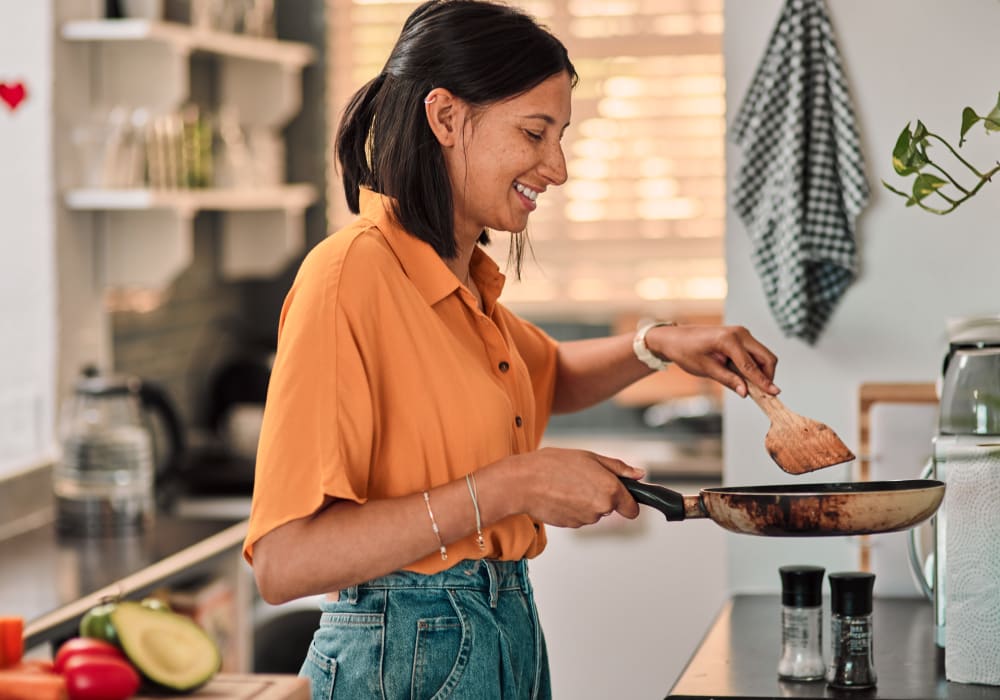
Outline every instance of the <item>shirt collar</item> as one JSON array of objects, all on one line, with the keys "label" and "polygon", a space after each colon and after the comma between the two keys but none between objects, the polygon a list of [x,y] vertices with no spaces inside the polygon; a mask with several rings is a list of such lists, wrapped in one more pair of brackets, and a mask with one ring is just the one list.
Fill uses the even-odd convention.
[{"label": "shirt collar", "polygon": [[[434,305],[461,287],[459,280],[429,244],[403,229],[392,213],[392,198],[361,187],[359,199],[361,217],[374,223],[387,241],[401,264],[406,275],[413,283],[429,305]],[[483,299],[484,313],[490,316],[504,285],[505,278],[494,261],[477,245],[470,260],[470,274]]]}]

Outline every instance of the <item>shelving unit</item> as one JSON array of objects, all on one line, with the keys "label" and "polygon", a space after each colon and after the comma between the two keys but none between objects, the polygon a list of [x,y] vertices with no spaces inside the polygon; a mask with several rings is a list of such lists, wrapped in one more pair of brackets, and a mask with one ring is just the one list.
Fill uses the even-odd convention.
[{"label": "shelving unit", "polygon": [[[61,24],[60,35],[80,57],[77,65],[86,66],[87,96],[78,102],[75,119],[87,119],[86,109],[112,105],[145,110],[151,115],[173,113],[191,99],[191,61],[194,54],[211,57],[216,104],[235,111],[242,127],[252,129],[272,155],[278,171],[269,180],[285,182],[282,128],[302,108],[301,70],[317,59],[315,50],[309,44],[211,31],[174,22],[127,19],[75,19]],[[94,216],[100,284],[106,288],[163,288],[191,263],[193,219],[200,211],[220,212],[221,270],[231,280],[276,274],[305,245],[304,211],[319,199],[317,189],[309,184],[271,184],[259,187],[179,189],[119,189],[70,186],[63,191],[64,206],[75,216]]]},{"label": "shelving unit", "polygon": [[158,22],[134,19],[116,19],[112,20],[82,20],[70,21],[63,25],[61,33],[64,39],[72,41],[112,42],[117,41],[156,41],[171,45],[179,52],[202,52],[217,55],[285,65],[290,68],[299,69],[315,61],[315,52],[311,46],[301,43],[229,34],[221,32],[199,29],[172,22]]},{"label": "shelving unit", "polygon": [[176,190],[132,189],[74,189],[66,192],[65,201],[68,208],[79,211],[138,211],[156,209],[174,210],[183,216],[191,216],[200,211],[254,211],[276,209],[301,212],[317,200],[316,188],[308,184],[294,184],[283,186],[251,189],[219,188]]}]

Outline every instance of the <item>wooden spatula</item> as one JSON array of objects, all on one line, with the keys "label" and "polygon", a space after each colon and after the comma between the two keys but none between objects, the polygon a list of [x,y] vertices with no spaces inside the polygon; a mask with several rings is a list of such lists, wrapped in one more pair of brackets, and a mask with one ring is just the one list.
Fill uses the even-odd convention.
[{"label": "wooden spatula", "polygon": [[749,395],[771,420],[771,425],[765,437],[765,447],[776,464],[783,470],[792,474],[801,474],[853,460],[855,456],[834,431],[825,424],[802,416],[791,411],[776,397],[763,391],[754,384],[745,379]]}]

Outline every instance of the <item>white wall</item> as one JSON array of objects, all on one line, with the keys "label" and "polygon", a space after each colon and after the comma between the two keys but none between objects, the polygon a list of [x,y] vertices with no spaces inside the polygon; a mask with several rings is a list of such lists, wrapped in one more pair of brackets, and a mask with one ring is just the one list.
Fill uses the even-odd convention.
[{"label": "white wall", "polygon": [[25,83],[28,97],[14,112],[0,102],[0,347],[0,477],[51,461],[58,454],[56,424],[60,402],[69,394],[81,366],[86,363],[106,364],[109,353],[109,336],[99,284],[91,213],[70,213],[60,202],[62,189],[76,179],[71,127],[80,120],[90,99],[90,80],[79,68],[86,65],[86,47],[65,42],[58,38],[58,27],[67,19],[97,17],[103,12],[103,0],[43,0],[27,3],[16,0],[0,0],[0,83]]},{"label": "white wall", "polygon": [[[752,264],[746,231],[730,207],[728,214],[726,251],[728,272],[727,322],[745,325],[780,356],[777,378],[784,402],[793,410],[827,423],[852,446],[856,444],[858,429],[857,390],[866,381],[934,381],[943,355],[945,319],[957,316],[1000,313],[1000,182],[989,183],[979,195],[945,218],[904,207],[902,200],[883,189],[880,179],[899,184],[889,161],[895,140],[906,123],[920,119],[932,129],[957,140],[961,109],[968,104],[983,114],[994,105],[1000,85],[996,69],[996,30],[1000,23],[1000,4],[995,0],[963,0],[946,3],[930,0],[826,0],[854,100],[873,196],[857,227],[862,269],[860,279],[849,289],[816,346],[783,337],[771,315]],[[731,591],[778,590],[777,566],[788,563],[816,563],[830,570],[858,568],[855,544],[850,539],[789,540],[727,536]],[[835,481],[853,479],[851,467],[836,467],[805,477],[789,477],[779,470],[762,450],[767,421],[750,401],[726,398],[724,427],[725,479],[729,484],[764,484],[798,480]],[[780,0],[731,0],[725,3],[727,100],[730,123],[744,95],[780,9]],[[965,149],[977,164],[988,165],[1000,158],[1000,134],[987,137],[978,134]],[[727,144],[728,184],[741,163],[740,148]]]},{"label": "white wall", "polygon": [[49,2],[23,2],[0,0],[0,82],[10,86],[25,84],[28,96],[13,110],[4,102],[0,102],[0,329],[0,473],[16,471],[35,463],[52,444],[52,412],[55,381],[56,345],[55,302],[55,226],[53,214],[52,154],[52,10]]}]

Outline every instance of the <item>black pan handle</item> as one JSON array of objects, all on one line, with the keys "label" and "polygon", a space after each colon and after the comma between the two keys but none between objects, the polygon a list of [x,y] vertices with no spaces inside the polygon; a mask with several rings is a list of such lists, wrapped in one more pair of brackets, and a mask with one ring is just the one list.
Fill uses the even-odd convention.
[{"label": "black pan handle", "polygon": [[684,498],[682,494],[662,486],[639,481],[620,476],[619,479],[637,502],[656,509],[665,515],[668,521],[680,521],[685,519]]}]

